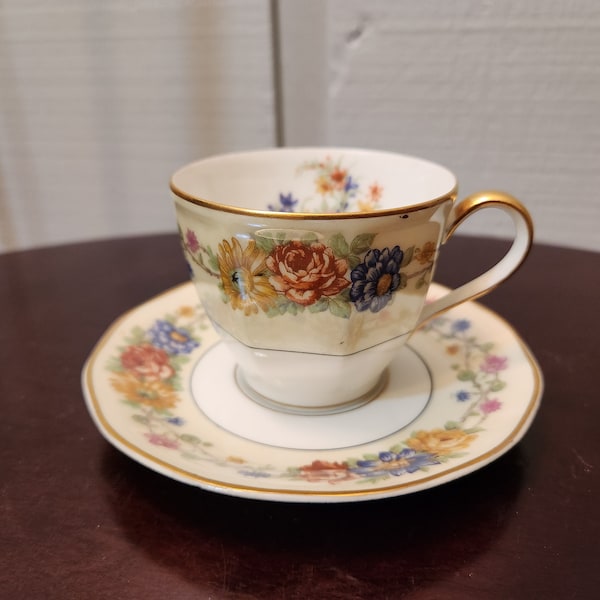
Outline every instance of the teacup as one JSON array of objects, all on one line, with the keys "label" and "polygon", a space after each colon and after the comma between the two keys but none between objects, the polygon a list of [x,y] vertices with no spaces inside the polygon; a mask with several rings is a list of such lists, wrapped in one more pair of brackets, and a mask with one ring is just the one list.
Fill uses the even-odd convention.
[{"label": "teacup", "polygon": [[[519,201],[504,192],[482,191],[456,203],[457,179],[448,169],[427,160],[393,153],[339,148],[295,148],[252,151],[211,157],[186,166],[174,173],[171,183],[182,244],[200,300],[215,327],[235,355],[237,384],[250,398],[269,407],[294,413],[319,414],[352,409],[375,398],[386,383],[387,367],[411,334],[429,319],[458,304],[488,293],[518,268],[528,253],[534,231],[529,213]],[[515,226],[514,242],[505,257],[483,274],[431,303],[424,301],[435,270],[439,249],[465,219],[480,209],[496,207],[510,214]]]}]

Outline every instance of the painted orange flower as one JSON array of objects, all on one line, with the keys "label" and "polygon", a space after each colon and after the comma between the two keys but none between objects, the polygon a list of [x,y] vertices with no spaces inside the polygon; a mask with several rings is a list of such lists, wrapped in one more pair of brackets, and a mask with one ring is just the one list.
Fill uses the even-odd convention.
[{"label": "painted orange flower", "polygon": [[299,241],[292,241],[287,244],[277,246],[267,258],[266,265],[273,273],[270,279],[272,286],[279,292],[284,294],[290,300],[300,305],[307,306],[315,303],[323,296],[335,296],[350,285],[350,281],[345,277],[348,266],[346,259],[336,259],[331,248],[317,242],[307,245]]},{"label": "painted orange flower", "polygon": [[158,379],[165,380],[170,378],[176,373],[169,362],[169,357],[165,350],[156,347],[150,344],[146,343],[138,345],[128,346],[121,355],[121,363],[124,369],[130,372],[138,378],[144,378],[148,380],[154,380]]},{"label": "painted orange flower", "polygon": [[337,167],[330,173],[330,178],[333,183],[333,186],[337,189],[343,189],[345,185],[347,175],[347,171],[338,167]]},{"label": "painted orange flower", "polygon": [[329,193],[333,191],[333,186],[330,179],[327,176],[323,175],[316,179],[316,187],[318,193],[324,195]]},{"label": "painted orange flower", "polygon": [[423,247],[418,249],[415,253],[415,259],[421,264],[425,264],[433,261],[435,256],[436,250],[435,244],[429,240]]},{"label": "painted orange flower", "polygon": [[302,466],[300,469],[300,477],[309,482],[317,482],[326,481],[331,484],[354,479],[356,477],[349,471],[347,463],[332,462],[316,460],[309,465]]},{"label": "painted orange flower", "polygon": [[178,402],[178,397],[171,386],[159,379],[138,378],[134,372],[128,372],[120,373],[111,379],[111,383],[116,391],[122,394],[126,400],[138,404],[142,404],[157,410],[166,410],[175,406]]},{"label": "painted orange flower", "polygon": [[254,240],[249,240],[248,244],[243,250],[237,238],[233,238],[230,243],[225,240],[219,245],[218,261],[223,291],[234,309],[241,310],[247,315],[258,312],[259,308],[265,312],[272,306],[277,296],[276,290],[272,287],[266,274],[265,254],[256,244]]},{"label": "painted orange flower", "polygon": [[434,430],[416,432],[406,441],[406,445],[418,452],[428,453],[439,456],[447,455],[459,450],[467,448],[476,438],[476,434],[470,434],[460,429],[447,429],[432,429]]},{"label": "painted orange flower", "polygon": [[185,306],[181,306],[177,311],[180,316],[190,318],[194,316],[196,311],[195,311],[194,307],[186,305]]},{"label": "painted orange flower", "polygon": [[370,186],[369,187],[369,196],[373,203],[377,204],[381,198],[383,191],[383,190],[382,186],[381,186],[376,183],[375,183]]}]

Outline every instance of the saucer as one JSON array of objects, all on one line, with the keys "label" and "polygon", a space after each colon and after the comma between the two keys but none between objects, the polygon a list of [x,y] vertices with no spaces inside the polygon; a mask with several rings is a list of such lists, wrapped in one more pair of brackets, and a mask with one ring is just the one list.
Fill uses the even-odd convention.
[{"label": "saucer", "polygon": [[[101,338],[83,368],[82,385],[88,409],[99,430],[111,444],[138,462],[166,476],[214,492],[256,499],[298,502],[344,502],[391,497],[427,489],[464,476],[495,460],[518,442],[527,431],[540,404],[543,382],[536,359],[512,327],[492,311],[475,302],[463,303],[419,329],[390,365],[386,384],[376,399],[351,411],[327,415],[297,415],[274,410],[250,400],[237,385],[234,362],[200,306],[192,283],[186,283],[163,293],[120,317]],[[446,289],[432,284],[428,300],[443,295]]]}]

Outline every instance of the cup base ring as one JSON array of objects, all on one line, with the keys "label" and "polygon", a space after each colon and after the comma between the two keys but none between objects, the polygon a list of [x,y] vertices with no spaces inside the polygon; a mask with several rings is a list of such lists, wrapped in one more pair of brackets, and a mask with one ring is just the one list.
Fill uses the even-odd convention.
[{"label": "cup base ring", "polygon": [[367,392],[354,399],[340,403],[321,406],[306,406],[287,404],[268,397],[255,390],[246,380],[241,369],[236,364],[235,371],[235,380],[240,389],[249,399],[266,408],[280,412],[289,414],[310,416],[338,414],[356,409],[367,404],[379,396],[387,385],[389,378],[388,368],[384,371],[374,386]]}]

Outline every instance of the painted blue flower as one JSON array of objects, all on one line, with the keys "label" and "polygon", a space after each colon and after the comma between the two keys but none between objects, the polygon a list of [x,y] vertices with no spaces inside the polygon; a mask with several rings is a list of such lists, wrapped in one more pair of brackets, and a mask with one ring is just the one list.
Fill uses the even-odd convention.
[{"label": "painted blue flower", "polygon": [[392,294],[399,288],[401,280],[399,271],[404,254],[398,245],[391,249],[387,248],[382,250],[372,249],[367,252],[363,262],[353,269],[350,276],[352,283],[350,290],[350,298],[359,312],[369,310],[374,313],[378,312],[386,306],[392,298]]},{"label": "painted blue flower", "polygon": [[398,453],[390,452],[381,452],[377,459],[365,460],[361,460],[357,461],[356,466],[348,469],[353,473],[365,477],[379,477],[391,475],[396,476],[400,476],[409,473],[413,473],[428,466],[436,465],[441,463],[433,455],[428,453],[418,452],[411,448],[405,448]]},{"label": "painted blue flower", "polygon": [[462,332],[467,330],[471,327],[471,323],[469,320],[465,319],[460,319],[455,321],[452,325],[452,330],[455,332]]},{"label": "painted blue flower", "polygon": [[192,339],[188,332],[181,328],[177,328],[171,323],[165,320],[157,320],[154,325],[149,331],[153,345],[164,350],[170,354],[190,354],[195,348],[199,346],[198,342]]},{"label": "painted blue flower", "polygon": [[169,423],[176,426],[181,426],[185,424],[185,422],[182,418],[178,417],[170,417],[165,420]]},{"label": "painted blue flower", "polygon": [[349,174],[346,179],[344,187],[344,191],[347,193],[353,192],[355,190],[359,187],[357,183],[353,181],[351,176]]},{"label": "painted blue flower", "polygon": [[291,191],[290,193],[286,195],[281,193],[279,195],[279,205],[268,205],[268,209],[272,211],[285,212],[295,212],[295,208],[299,201],[293,198]]},{"label": "painted blue flower", "polygon": [[458,401],[463,402],[468,400],[471,396],[470,392],[463,390],[461,390],[455,394]]}]

